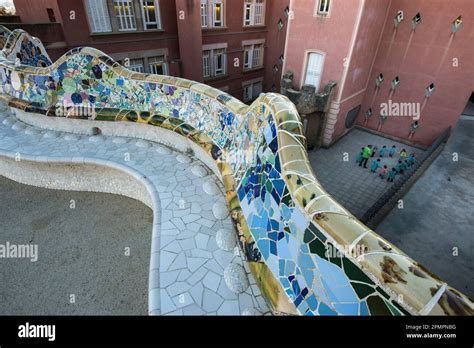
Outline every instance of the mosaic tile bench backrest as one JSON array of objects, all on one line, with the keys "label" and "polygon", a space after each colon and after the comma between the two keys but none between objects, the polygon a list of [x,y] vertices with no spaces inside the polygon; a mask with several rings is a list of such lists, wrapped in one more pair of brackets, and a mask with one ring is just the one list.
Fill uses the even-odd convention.
[{"label": "mosaic tile bench backrest", "polygon": [[[79,106],[94,109],[88,120],[137,122],[172,130],[200,145],[216,161],[226,188],[226,198],[241,248],[264,295],[275,313],[310,315],[472,315],[474,311],[473,301],[446,284],[360,222],[329,196],[316,179],[308,160],[300,119],[294,105],[284,96],[271,93],[263,94],[249,106],[223,92],[203,84],[175,77],[135,73],[124,68],[100,51],[90,48],[73,49],[52,65],[38,40],[32,40],[24,31],[13,31],[9,35],[0,58],[0,92],[12,107],[56,117],[57,105]],[[21,57],[23,65],[16,63],[12,57]],[[85,118],[71,112],[70,118]]]}]

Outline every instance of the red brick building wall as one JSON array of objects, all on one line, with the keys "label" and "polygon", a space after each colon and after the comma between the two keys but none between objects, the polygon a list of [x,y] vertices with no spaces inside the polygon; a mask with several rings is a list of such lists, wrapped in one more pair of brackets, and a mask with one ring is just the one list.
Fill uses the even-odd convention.
[{"label": "red brick building wall", "polygon": [[[285,8],[289,5],[289,0],[266,0],[265,9],[265,22],[263,26],[244,27],[244,0],[223,0],[223,25],[219,28],[201,28],[201,0],[163,0],[159,1],[162,30],[143,30],[139,1],[134,0],[137,31],[118,31],[118,23],[112,1],[108,0],[108,6],[112,31],[104,33],[92,33],[84,0],[51,0],[38,3],[37,13],[47,12],[43,7],[56,5],[62,22],[65,43],[69,49],[80,46],[91,46],[103,51],[122,63],[125,58],[134,59],[144,59],[146,72],[149,57],[165,55],[169,74],[207,83],[213,86],[225,90],[242,100],[244,83],[261,80],[263,91],[279,90],[281,71],[278,58],[284,53],[286,26]],[[226,75],[204,79],[202,65],[202,50],[217,45],[226,46],[227,64]],[[261,39],[265,44],[262,68],[245,71],[243,67],[244,52],[243,43]],[[33,13],[26,10],[28,0],[14,0],[17,10],[25,23],[34,23],[40,21]],[[283,28],[278,29],[278,22],[282,18]],[[278,66],[278,71],[273,70],[274,65]],[[43,40],[48,40],[48,37],[39,37]]]},{"label": "red brick building wall", "polygon": [[[285,71],[293,70],[295,87],[300,89],[306,70],[306,52],[313,50],[324,54],[321,88],[330,80],[336,80],[338,87],[328,113],[324,133],[324,144],[331,145],[352,128],[346,125],[347,113],[360,104],[361,108],[356,120],[356,124],[424,146],[429,146],[445,128],[456,124],[474,88],[474,65],[470,59],[474,54],[472,39],[474,35],[474,8],[470,0],[429,0],[331,0],[329,15],[316,17],[313,10],[321,0],[292,0],[291,7],[294,17],[290,24],[286,50]],[[382,103],[390,101],[397,103],[418,103],[422,109],[419,128],[413,137],[408,137],[410,125],[414,122],[413,117],[388,117],[383,125],[379,127],[379,117]],[[464,25],[454,35],[451,30],[451,24],[460,14],[463,19]],[[436,89],[431,98],[425,98],[425,87],[434,82]],[[406,16],[396,30],[394,19],[400,9]],[[376,94],[375,79],[382,72],[385,80]],[[413,31],[412,18],[419,12],[422,18],[421,23]],[[390,93],[392,79],[399,75],[400,84],[394,92]],[[365,113],[371,107],[373,115],[365,125]]]}]

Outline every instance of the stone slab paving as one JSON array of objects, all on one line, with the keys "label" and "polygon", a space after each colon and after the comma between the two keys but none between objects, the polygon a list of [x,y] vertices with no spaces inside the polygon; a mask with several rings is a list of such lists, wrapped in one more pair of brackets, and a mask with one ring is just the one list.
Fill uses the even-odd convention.
[{"label": "stone slab paving", "polygon": [[[247,266],[243,261],[237,246],[228,251],[219,248],[216,241],[216,233],[220,230],[231,230],[233,226],[226,209],[223,185],[216,177],[197,160],[156,143],[131,138],[81,135],[39,129],[25,124],[16,119],[10,112],[1,112],[0,117],[0,152],[27,156],[46,156],[50,158],[72,159],[78,157],[109,161],[131,168],[135,172],[149,180],[155,188],[158,196],[161,213],[160,221],[155,221],[150,264],[149,295],[149,314],[190,315],[236,315],[248,313],[270,314],[269,310]],[[240,293],[232,292],[227,285],[223,273],[232,263],[244,267],[249,286]],[[204,187],[212,186],[210,181],[218,188],[204,191]]]},{"label": "stone slab paving", "polygon": [[[313,169],[317,178],[328,192],[340,203],[354,215],[360,218],[392,184],[382,179],[376,174],[370,172],[370,167],[372,160],[379,158],[377,151],[377,156],[369,159],[366,169],[359,167],[356,158],[362,147],[369,145],[376,145],[379,149],[384,145],[390,148],[395,145],[399,151],[405,148],[408,153],[414,152],[418,158],[425,151],[358,129],[354,129],[328,149],[320,149],[309,152],[309,158]],[[398,155],[390,159],[387,154],[381,161],[382,166],[387,165],[388,169],[394,167],[398,160]],[[345,162],[345,155],[349,156]]]}]

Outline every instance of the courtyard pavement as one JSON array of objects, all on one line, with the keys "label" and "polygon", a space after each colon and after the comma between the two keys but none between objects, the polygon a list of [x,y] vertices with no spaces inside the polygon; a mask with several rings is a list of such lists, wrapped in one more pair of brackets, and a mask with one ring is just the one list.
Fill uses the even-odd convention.
[{"label": "courtyard pavement", "polygon": [[[330,194],[356,217],[360,218],[392,184],[385,179],[383,180],[376,174],[370,172],[370,166],[373,160],[379,159],[378,152],[376,156],[369,159],[366,169],[358,166],[356,158],[362,147],[369,145],[376,146],[380,149],[384,144],[389,149],[395,144],[398,151],[405,149],[409,154],[413,152],[419,158],[424,151],[356,128],[328,149],[319,149],[308,153],[310,161],[317,178],[326,190]],[[398,154],[391,159],[387,154],[381,160],[382,167],[386,164],[389,170],[394,167],[399,158]],[[401,176],[397,175],[396,180]]]},{"label": "courtyard pavement", "polygon": [[[443,151],[423,175],[403,198],[404,202],[404,209],[393,209],[378,227],[377,232],[440,277],[449,284],[472,298],[474,298],[474,188],[474,117],[462,117]],[[459,161],[453,161],[453,153],[458,153]]]}]

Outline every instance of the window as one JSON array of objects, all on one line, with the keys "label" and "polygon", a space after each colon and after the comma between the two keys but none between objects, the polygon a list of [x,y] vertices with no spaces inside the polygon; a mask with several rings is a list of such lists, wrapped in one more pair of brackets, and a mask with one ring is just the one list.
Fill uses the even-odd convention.
[{"label": "window", "polygon": [[319,2],[318,8],[317,10],[317,14],[322,15],[328,15],[329,13],[330,4],[330,0],[318,0]]},{"label": "window", "polygon": [[259,82],[251,83],[247,84],[243,86],[243,102],[247,102],[251,101],[255,99],[261,94],[262,90],[262,83],[260,80]]},{"label": "window", "polygon": [[54,10],[52,8],[48,8],[46,9],[47,11],[48,17],[50,22],[56,22],[55,13],[54,15]]},{"label": "window", "polygon": [[111,27],[110,18],[107,6],[106,0],[86,0],[85,4],[86,6],[86,10],[92,32],[95,33],[105,32],[109,32],[112,30]]},{"label": "window", "polygon": [[222,0],[214,0],[213,7],[213,26],[216,27],[221,27],[223,24],[222,16],[223,6]]},{"label": "window", "polygon": [[144,64],[143,59],[131,59],[130,62],[128,69],[133,71],[136,72],[144,73]]},{"label": "window", "polygon": [[358,105],[358,106],[352,109],[347,113],[345,123],[345,127],[348,129],[354,126],[356,120],[361,109],[361,105]]},{"label": "window", "polygon": [[201,25],[203,28],[222,27],[224,26],[225,11],[224,4],[224,0],[201,0],[201,9],[200,7],[201,15]]},{"label": "window", "polygon": [[226,74],[226,49],[214,49],[210,50],[203,51],[203,77],[213,77]]},{"label": "window", "polygon": [[168,68],[167,64],[164,60],[164,59],[163,55],[158,57],[152,57],[148,59],[149,72],[153,74],[166,75],[168,75]]},{"label": "window", "polygon": [[218,75],[225,74],[225,50],[223,49],[217,49],[219,50],[214,50],[214,71],[215,75]]},{"label": "window", "polygon": [[264,25],[265,19],[265,0],[245,0],[244,5],[244,26]]},{"label": "window", "polygon": [[118,21],[120,31],[136,30],[136,23],[132,0],[114,0],[115,10]]},{"label": "window", "polygon": [[315,86],[317,92],[319,90],[323,65],[323,61],[324,59],[322,54],[318,53],[308,53],[308,59],[307,63],[306,74],[304,84],[312,85]]},{"label": "window", "polygon": [[204,51],[203,54],[203,77],[209,77],[211,76],[210,71],[211,71],[210,60],[210,51]]},{"label": "window", "polygon": [[160,11],[159,4],[159,0],[141,0],[143,19],[143,26],[145,30],[161,29]]},{"label": "window", "polygon": [[264,66],[263,65],[263,61],[264,45],[262,44],[254,44],[256,45],[252,45],[244,46],[244,69],[252,69],[256,68]]},{"label": "window", "polygon": [[204,27],[208,27],[208,7],[207,0],[201,0],[201,27],[206,28]]}]

